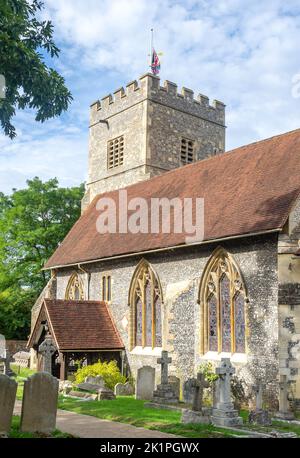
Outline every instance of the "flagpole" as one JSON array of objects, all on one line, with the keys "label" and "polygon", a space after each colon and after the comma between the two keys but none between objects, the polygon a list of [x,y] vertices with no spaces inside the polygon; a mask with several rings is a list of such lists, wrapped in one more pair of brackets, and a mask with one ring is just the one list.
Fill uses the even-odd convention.
[{"label": "flagpole", "polygon": [[152,60],[153,44],[153,28],[151,28],[151,33],[150,48],[150,57],[149,64],[151,65],[149,65],[151,68]]}]

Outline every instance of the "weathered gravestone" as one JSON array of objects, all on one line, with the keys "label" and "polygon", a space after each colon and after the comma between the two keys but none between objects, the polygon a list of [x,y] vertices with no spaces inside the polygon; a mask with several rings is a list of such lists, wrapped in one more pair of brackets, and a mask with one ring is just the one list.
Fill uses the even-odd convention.
[{"label": "weathered gravestone", "polygon": [[97,396],[98,401],[107,400],[112,400],[116,399],[116,397],[113,391],[108,388],[104,387],[98,390],[98,398]]},{"label": "weathered gravestone", "polygon": [[49,374],[44,372],[38,372],[27,379],[24,383],[24,388],[21,419],[21,431],[28,432],[38,432],[46,434],[50,434],[55,429],[56,423],[57,406],[59,382],[56,378]]},{"label": "weathered gravestone", "polygon": [[192,404],[194,398],[195,390],[195,383],[196,379],[194,378],[190,378],[186,380],[183,385],[183,401],[188,404]]},{"label": "weathered gravestone", "polygon": [[265,389],[265,385],[261,383],[257,383],[259,384],[253,386],[252,388],[255,394],[255,409],[250,411],[249,416],[249,423],[258,424],[266,426],[270,426],[272,423],[271,418],[268,411],[263,409],[263,390]]},{"label": "weathered gravestone", "polygon": [[115,395],[120,396],[126,396],[133,395],[134,393],[134,389],[132,385],[128,382],[124,383],[126,384],[119,383],[115,385],[114,391]]},{"label": "weathered gravestone", "polygon": [[155,386],[155,369],[150,366],[144,366],[139,368],[137,372],[137,377],[135,395],[136,399],[152,400]]},{"label": "weathered gravestone", "polygon": [[287,376],[285,375],[280,375],[279,390],[280,388],[279,397],[279,410],[275,415],[276,417],[281,419],[290,420],[294,419],[294,415],[290,408],[288,397],[289,389],[289,384],[287,380]]},{"label": "weathered gravestone", "polygon": [[157,363],[161,365],[161,384],[158,385],[156,390],[153,393],[153,401],[156,403],[163,403],[161,404],[170,403],[178,403],[179,399],[176,395],[172,384],[169,383],[168,378],[168,365],[173,361],[168,355],[168,351],[162,351],[161,358],[157,359]]},{"label": "weathered gravestone", "polygon": [[192,410],[188,409],[185,409],[182,414],[182,420],[181,418],[182,423],[210,423],[210,419],[209,414],[210,413],[209,409],[205,409],[203,406],[203,399],[204,389],[210,387],[209,382],[206,381],[203,373],[199,372],[197,375],[197,379],[193,382],[194,391],[194,395],[192,407]]},{"label": "weathered gravestone", "polygon": [[242,418],[238,416],[238,411],[234,409],[234,406],[231,397],[231,376],[235,373],[235,369],[232,365],[229,358],[222,358],[221,361],[220,366],[216,368],[216,374],[219,375],[219,379],[217,381],[217,389],[214,401],[214,406],[212,411],[212,415],[211,419],[213,424],[219,426],[229,426],[240,425],[243,423]]},{"label": "weathered gravestone", "polygon": [[6,356],[6,340],[4,335],[0,334],[0,358],[5,358]]},{"label": "weathered gravestone", "polygon": [[94,392],[92,391],[97,391],[97,393],[100,388],[105,388],[105,383],[102,377],[101,376],[97,376],[93,377],[91,376],[87,376],[89,377],[86,377],[84,382],[78,384],[77,387],[78,388],[85,391],[89,391]]},{"label": "weathered gravestone", "polygon": [[0,437],[4,436],[9,434],[15,401],[16,394],[17,388],[17,383],[12,379],[5,375],[0,374]]}]

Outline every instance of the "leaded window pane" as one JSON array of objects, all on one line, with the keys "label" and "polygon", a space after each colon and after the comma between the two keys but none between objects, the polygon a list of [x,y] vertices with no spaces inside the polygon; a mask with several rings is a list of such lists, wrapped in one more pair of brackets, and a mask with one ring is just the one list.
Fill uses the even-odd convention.
[{"label": "leaded window pane", "polygon": [[146,346],[152,346],[152,306],[151,289],[151,285],[149,281],[147,281],[145,289],[145,300],[146,320]]},{"label": "leaded window pane", "polygon": [[159,297],[157,296],[156,295],[155,304],[155,317],[156,323],[155,330],[156,328],[155,342],[155,346],[157,347],[161,347],[162,345],[162,333],[161,326],[162,328],[161,317],[161,302]]},{"label": "leaded window pane", "polygon": [[235,351],[239,353],[241,353],[245,352],[245,319],[244,304],[244,300],[243,296],[239,293],[235,296],[235,302],[234,300],[235,306]]},{"label": "leaded window pane", "polygon": [[142,302],[139,296],[136,301],[136,344],[137,346],[141,346],[142,344]]},{"label": "leaded window pane", "polygon": [[222,352],[231,352],[231,315],[230,286],[230,282],[227,276],[225,275],[221,278],[220,285],[220,298],[221,314],[222,346]]},{"label": "leaded window pane", "polygon": [[216,295],[212,295],[209,300],[208,302],[209,316],[209,333],[208,337],[209,341],[209,350],[212,351],[217,351],[218,349],[218,336],[217,327],[218,329],[217,322],[217,300],[215,296]]}]

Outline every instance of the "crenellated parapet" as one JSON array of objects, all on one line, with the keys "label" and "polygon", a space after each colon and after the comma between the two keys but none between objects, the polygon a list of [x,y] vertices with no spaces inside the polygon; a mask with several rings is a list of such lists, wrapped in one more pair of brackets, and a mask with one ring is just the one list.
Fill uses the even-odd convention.
[{"label": "crenellated parapet", "polygon": [[224,126],[225,122],[225,105],[221,102],[217,100],[213,100],[211,104],[207,96],[199,94],[195,97],[194,92],[190,89],[183,87],[179,93],[178,87],[175,83],[165,80],[163,86],[160,85],[160,78],[148,73],[139,78],[139,82],[135,80],[127,84],[125,88],[121,87],[112,94],[108,94],[100,100],[95,101],[91,106],[91,125],[100,120],[104,120],[145,100],[149,100],[189,114]]}]

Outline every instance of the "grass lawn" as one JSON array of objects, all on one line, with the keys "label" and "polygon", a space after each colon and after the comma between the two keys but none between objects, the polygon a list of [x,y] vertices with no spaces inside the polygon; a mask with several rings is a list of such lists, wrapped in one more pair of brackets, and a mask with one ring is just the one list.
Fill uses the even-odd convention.
[{"label": "grass lawn", "polygon": [[194,438],[221,437],[227,437],[238,433],[208,425],[197,424],[191,425],[180,424],[181,412],[148,408],[144,408],[144,401],[140,400],[136,400],[132,397],[126,396],[119,396],[116,400],[110,401],[83,401],[60,397],[59,402],[59,408],[104,419],[126,423],[139,427],[171,433],[180,436]]},{"label": "grass lawn", "polygon": [[[13,416],[11,432],[10,433],[9,438],[40,438],[49,437],[41,434],[37,434],[21,432],[19,429],[20,425],[20,417],[18,416]],[[69,438],[74,437],[68,434],[64,433],[63,433],[57,430],[55,430],[50,437],[56,438]]]}]

